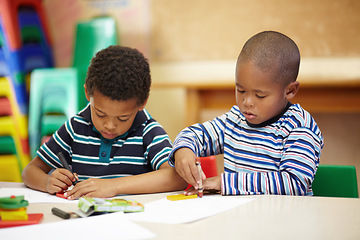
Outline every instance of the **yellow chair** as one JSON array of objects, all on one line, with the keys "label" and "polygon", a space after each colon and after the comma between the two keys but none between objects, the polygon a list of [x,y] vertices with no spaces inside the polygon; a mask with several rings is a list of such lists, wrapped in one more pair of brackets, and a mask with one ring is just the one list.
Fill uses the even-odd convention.
[{"label": "yellow chair", "polygon": [[21,173],[19,170],[19,164],[18,159],[16,155],[0,155],[0,181],[13,182],[22,182]]},{"label": "yellow chair", "polygon": [[15,98],[15,93],[12,88],[11,81],[9,78],[5,77],[0,77],[0,97],[5,97],[9,100],[11,108],[12,115],[15,122],[15,124],[19,130],[20,136],[22,138],[27,139],[28,137],[28,132],[27,127],[28,121],[27,116],[21,113],[19,107]]},{"label": "yellow chair", "polygon": [[[13,141],[16,151],[17,160],[18,164],[18,170],[21,175],[21,173],[23,168],[29,163],[30,159],[28,152],[24,151],[24,140],[21,139],[20,136],[19,132],[13,119],[12,116],[3,116],[1,117],[0,118],[0,138],[5,138],[5,139],[10,137],[14,140]],[[7,141],[7,144],[9,144],[9,141]]]},{"label": "yellow chair", "polygon": [[27,116],[21,114],[19,108],[15,99],[14,92],[11,86],[10,80],[6,77],[0,77],[0,97],[7,100],[7,104],[10,105],[11,110],[7,114],[0,117],[0,153],[1,179],[9,181],[21,181],[21,171],[30,161],[28,144],[27,123]]}]

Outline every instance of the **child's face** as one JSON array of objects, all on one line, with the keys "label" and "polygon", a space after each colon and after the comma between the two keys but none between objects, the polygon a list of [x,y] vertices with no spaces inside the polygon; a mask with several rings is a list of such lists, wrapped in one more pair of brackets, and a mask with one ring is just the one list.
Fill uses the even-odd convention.
[{"label": "child's face", "polygon": [[249,122],[253,124],[259,124],[272,118],[281,113],[288,101],[286,91],[287,93],[287,87],[275,82],[273,78],[273,71],[264,72],[251,62],[247,63],[239,63],[236,70],[236,101],[240,110],[247,120]]},{"label": "child's face", "polygon": [[136,116],[137,112],[143,110],[144,106],[138,106],[136,98],[125,101],[120,101],[112,100],[109,98],[94,90],[94,93],[92,97],[87,96],[91,106],[91,113],[92,121],[95,127],[101,134],[104,138],[108,139],[112,139],[125,133],[129,130]]}]

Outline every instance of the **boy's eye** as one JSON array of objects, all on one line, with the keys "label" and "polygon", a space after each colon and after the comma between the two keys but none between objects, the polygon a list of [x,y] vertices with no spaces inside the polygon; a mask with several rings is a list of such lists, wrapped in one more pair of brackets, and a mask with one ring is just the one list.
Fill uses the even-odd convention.
[{"label": "boy's eye", "polygon": [[245,91],[237,89],[239,90],[236,90],[240,93],[245,93]]},{"label": "boy's eye", "polygon": [[261,98],[265,98],[267,96],[260,95],[256,95],[256,97]]},{"label": "boy's eye", "polygon": [[96,113],[97,116],[101,118],[105,117],[105,115],[100,114]]},{"label": "boy's eye", "polygon": [[127,119],[122,119],[118,118],[118,120],[121,122],[125,122],[129,120]]}]

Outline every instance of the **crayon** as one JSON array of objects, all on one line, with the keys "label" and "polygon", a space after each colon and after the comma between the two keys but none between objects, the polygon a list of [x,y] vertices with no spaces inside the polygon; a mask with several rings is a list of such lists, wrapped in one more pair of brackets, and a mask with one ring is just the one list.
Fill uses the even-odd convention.
[{"label": "crayon", "polygon": [[198,194],[201,199],[203,195],[203,191],[202,178],[202,173],[201,164],[200,162],[196,162],[196,166],[197,166],[200,178],[198,189]]},{"label": "crayon", "polygon": [[52,211],[53,214],[64,219],[69,219],[70,217],[70,213],[64,211],[55,207],[53,207],[51,211]]},{"label": "crayon", "polygon": [[73,183],[74,187],[78,182],[76,179],[76,178],[67,162],[62,152],[58,152],[57,155],[64,168],[70,171],[74,176],[75,177],[75,181]]}]

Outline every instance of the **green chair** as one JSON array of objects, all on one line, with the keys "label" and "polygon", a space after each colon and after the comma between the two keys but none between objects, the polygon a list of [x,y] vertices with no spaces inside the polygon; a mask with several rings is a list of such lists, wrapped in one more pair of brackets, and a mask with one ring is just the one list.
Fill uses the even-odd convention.
[{"label": "green chair", "polygon": [[117,45],[117,39],[116,22],[114,18],[104,16],[106,17],[99,17],[90,19],[90,20],[78,22],[76,32],[76,37],[74,49],[73,67],[77,68],[79,76],[78,82],[79,86],[78,88],[79,92],[79,108],[81,109],[85,107],[87,103],[83,87],[85,80],[88,67],[93,56],[99,51],[111,45]]},{"label": "green chair", "polygon": [[12,136],[0,136],[0,155],[12,154],[16,154],[17,152],[15,142]]},{"label": "green chair", "polygon": [[58,130],[60,126],[68,120],[71,116],[69,116],[62,114],[46,114],[42,116],[41,123],[41,138],[52,135],[54,132]]},{"label": "green chair", "polygon": [[323,164],[319,165],[312,186],[314,196],[339,197],[358,198],[358,188],[357,184],[356,167],[349,165],[327,165]]},{"label": "green chair", "polygon": [[41,30],[36,26],[24,26],[21,30],[21,37],[23,44],[32,43],[32,44],[37,43],[37,44],[41,43]]},{"label": "green chair", "polygon": [[29,136],[30,154],[32,158],[36,155],[36,152],[41,143],[41,138],[47,135],[54,133],[68,118],[70,118],[78,112],[78,97],[77,70],[74,68],[57,68],[53,69],[36,69],[31,74],[30,98],[29,103]]}]

